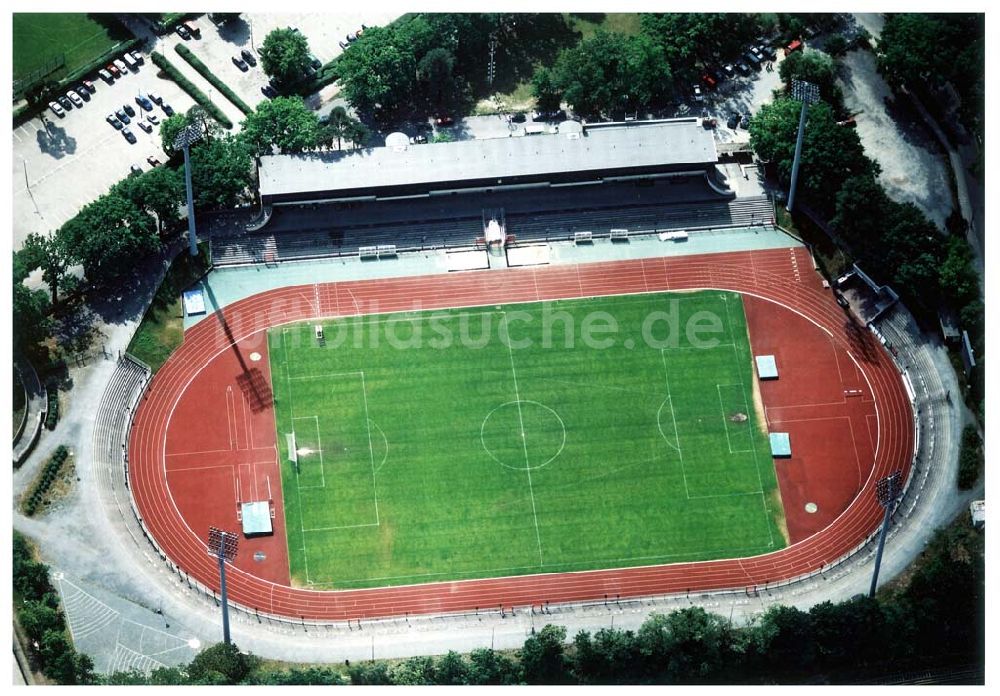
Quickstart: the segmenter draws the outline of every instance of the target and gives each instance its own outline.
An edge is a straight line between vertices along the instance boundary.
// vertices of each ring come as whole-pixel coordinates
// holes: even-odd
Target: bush
[[[176,52],[183,58],[200,74],[245,114],[251,114],[253,109],[249,106],[225,83],[219,78],[183,44],[177,44],[175,47]]]
[[[47,429],[53,430],[58,420],[59,403],[58,400],[58,388],[54,385],[49,385],[47,389],[48,400],[47,403],[47,412],[45,424]]]
[[[23,506],[24,511],[27,516],[32,516],[43,502],[45,493],[56,478],[61,468],[68,457],[69,453],[65,446],[60,445],[55,451],[46,464],[31,490],[26,495],[27,499]]]
[[[185,91],[208,113],[226,129],[231,129],[233,125],[232,121],[215,104],[210,101],[206,95],[185,77],[179,71],[165,56],[155,50],[151,55],[152,62],[164,72],[170,79],[174,81]]]
[[[959,489],[964,490],[972,489],[979,477],[983,463],[983,454],[978,434],[974,426],[966,426],[963,432],[959,459],[958,482]]]

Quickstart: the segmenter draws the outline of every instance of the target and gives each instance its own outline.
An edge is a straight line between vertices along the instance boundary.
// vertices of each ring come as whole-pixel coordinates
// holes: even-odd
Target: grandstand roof
[[[441,182],[488,181],[499,185],[510,179],[519,180],[554,174],[636,170],[688,166],[700,167],[718,161],[713,132],[702,127],[698,118],[599,125],[586,126],[583,134],[562,132],[558,134],[470,140],[403,147],[378,147],[342,152],[261,156],[259,170],[260,194],[265,200],[306,193],[327,194],[333,192],[433,185]]]

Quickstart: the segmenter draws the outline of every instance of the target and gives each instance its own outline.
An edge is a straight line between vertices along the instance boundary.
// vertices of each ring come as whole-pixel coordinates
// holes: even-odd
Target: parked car
[[[713,89],[717,86],[717,82],[714,77],[713,77],[707,73],[701,76],[701,80],[705,87],[709,89]]]
[[[253,67],[257,65],[257,60],[253,53],[249,50],[245,48],[241,50],[241,55],[243,59],[249,66]]]
[[[410,144],[425,144],[429,141],[426,136],[422,134],[417,135],[410,138]]]
[[[155,156],[151,155],[146,158],[147,163],[152,167],[159,166],[161,163]]]
[[[261,87],[262,93],[267,97],[272,99],[278,96],[276,91],[270,84],[266,84]]]
[[[106,121],[115,128],[119,130],[123,128],[122,122],[118,120],[114,114],[110,114],[106,117]]]
[[[188,21],[181,24],[185,27],[192,37],[199,39],[201,36],[201,32],[199,27],[196,23],[191,21]]]
[[[90,93],[95,93],[96,89],[95,85],[89,80],[82,80],[81,85]]]
[[[309,56],[310,63],[313,68],[317,70],[322,67],[322,63],[314,54],[310,53]]]
[[[153,129],[150,124],[140,120],[136,122],[140,129],[147,133],[151,133]]]
[[[66,93],[67,98],[71,101],[73,105],[80,109],[83,105],[83,99],[75,91],[71,90]]]
[[[65,96],[61,95],[57,97],[57,100],[62,107],[67,111],[72,110],[73,106],[72,102]]]
[[[763,55],[758,46],[752,46],[749,50],[750,53],[755,56],[759,59],[763,59]]]
[[[156,93],[150,91],[146,92],[146,97],[154,103],[157,104],[162,104],[162,97]]]
[[[738,72],[744,76],[749,76],[752,71],[750,67],[747,63],[742,60],[738,60],[735,66]]]
[[[122,75],[118,68],[114,63],[109,63],[105,68],[113,77],[117,79]]]
[[[708,73],[715,81],[718,84],[724,81],[727,76],[725,72],[721,69],[717,67],[712,67]]]
[[[140,65],[144,64],[144,57],[137,51],[133,51],[129,53],[135,61]]]
[[[161,104],[161,108],[168,117],[174,115],[174,110],[169,104],[165,102]]]
[[[182,39],[187,40],[191,39],[191,34],[189,30],[186,25],[182,24],[178,24],[176,28],[176,32]]]
[[[130,119],[127,113],[124,110],[120,109],[115,111],[115,116],[124,124],[130,123]]]
[[[249,70],[248,65],[241,58],[237,56],[233,56],[231,59],[232,61],[241,71],[246,72]]]
[[[348,42],[348,43],[352,43],[357,40],[357,37],[350,33],[345,36]]]
[[[125,53],[122,57],[123,62],[125,63],[130,70],[137,72],[139,67],[139,62],[129,53]]]
[[[130,175],[135,174],[140,176],[143,172],[142,167],[137,164],[132,164],[130,167]]]
[[[733,112],[729,117],[726,124],[728,128],[734,130],[738,128],[739,123],[741,119],[741,115],[737,112]]]
[[[148,114],[147,114],[146,118],[150,123],[159,125],[159,119],[157,115],[152,113]]]
[[[65,112],[59,104],[55,102],[50,102],[48,106],[51,111],[56,115],[61,118],[65,118]]]
[[[760,52],[765,56],[765,58],[772,61],[776,59],[776,53],[775,49],[771,46],[766,44],[761,44],[759,47]]]
[[[701,90],[699,85],[695,84],[696,85],[692,85],[692,96],[695,102],[704,102],[704,97]]]
[[[120,74],[124,75],[128,73],[128,67],[122,59],[116,59],[112,62],[118,69]]]
[[[128,128],[124,128],[122,132],[126,140],[131,144],[136,144],[136,137]]]
[[[140,94],[135,97],[135,101],[140,107],[142,109],[146,111],[152,111],[153,105],[151,101],[147,97]]]
[[[735,75],[735,70],[733,64],[727,64],[723,66],[723,71],[727,78],[733,78]]]
[[[113,76],[111,74],[108,70],[104,69],[100,69],[98,72],[98,76],[104,81],[108,84],[112,84],[114,80]]]
[[[129,115],[127,116],[134,117],[135,115],[135,111],[133,107],[131,105],[127,104],[123,104],[123,110]]]
[[[451,116],[443,115],[435,118],[435,125],[439,127],[446,127],[454,125],[454,120]]]
[[[80,85],[75,88],[75,92],[85,101],[90,101],[91,97],[91,94],[84,86]]]
[[[348,48],[349,44],[344,42],[345,41],[338,41],[338,44],[341,49],[344,50]]]
[[[744,61],[753,69],[758,71],[761,69],[762,59],[750,51],[747,51],[743,56]]]
[[[838,126],[846,127],[850,127],[852,128],[857,126],[857,123],[854,117],[850,117],[846,119],[838,122],[837,123]]]
[[[749,125],[750,119],[751,121],[751,116],[749,112],[744,112],[741,117],[740,127],[747,129]]]
[[[511,121],[517,123],[521,123],[526,121],[526,115],[523,111],[512,114]]]
[[[803,45],[802,41],[798,40],[794,40],[784,47],[784,52],[786,56],[796,51],[803,49]]]
[[[550,112],[540,111],[536,111],[533,116],[533,120],[538,121],[554,121],[565,120],[566,115],[564,110],[559,110]]]

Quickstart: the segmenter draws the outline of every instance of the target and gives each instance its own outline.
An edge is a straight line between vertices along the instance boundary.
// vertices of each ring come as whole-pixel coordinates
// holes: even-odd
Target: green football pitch
[[[269,345],[291,576],[295,584],[323,589],[383,586],[446,580],[631,566],[753,555],[783,547],[783,516],[769,446],[755,402],[751,353],[741,297],[735,293],[707,292],[653,294],[323,320],[323,341],[316,336],[316,322],[272,328]]]
[[[87,14],[79,13],[13,13],[12,18],[12,36],[13,72],[15,80],[25,78],[62,53],[65,57],[65,67],[51,75],[51,79],[55,79],[94,59],[114,46],[117,40],[129,38],[124,34],[118,37],[112,36],[112,31],[100,24]]]

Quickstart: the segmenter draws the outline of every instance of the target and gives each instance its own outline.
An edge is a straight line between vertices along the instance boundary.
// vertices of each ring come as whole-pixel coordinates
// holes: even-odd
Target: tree
[[[595,36],[559,54],[554,70],[555,84],[563,91],[564,99],[581,115],[595,117],[630,111],[664,102],[673,79],[662,48],[645,35],[627,36],[599,31]]]
[[[836,35],[832,36],[826,41],[825,50],[832,56],[841,56],[846,53],[848,47],[848,43],[844,36],[837,33]]]
[[[941,76],[947,73],[948,62],[954,59],[950,52],[941,49],[946,26],[935,17],[927,14],[911,13],[889,15],[883,27],[878,45],[877,62],[879,71],[890,85],[895,87],[905,84],[915,85],[927,81],[939,82]]]
[[[669,13],[665,14],[640,14],[641,31],[663,50],[664,59],[674,73],[685,81],[697,80],[698,76],[698,63],[718,62],[733,59],[744,51],[747,44],[760,34],[762,26],[758,15],[735,13]]]
[[[557,87],[551,70],[543,66],[535,70],[532,79],[532,90],[535,100],[537,109],[543,112],[551,112],[559,110],[563,96],[561,91]]]
[[[769,608],[755,628],[760,632],[768,665],[774,675],[797,675],[809,672],[813,666],[815,658],[815,640],[810,616],[796,608],[777,605]]]
[[[816,85],[820,91],[821,98],[830,103],[838,105],[843,101],[842,91],[836,84],[837,73],[834,63],[830,56],[822,52],[809,50],[811,51],[797,51],[787,56],[781,63],[779,69],[779,74],[785,85],[786,90],[791,92],[792,80],[803,80]]]
[[[469,683],[469,667],[461,655],[453,651],[450,651],[439,660],[436,666],[435,679],[435,683],[439,685],[463,685]]]
[[[311,62],[308,41],[300,31],[290,28],[279,28],[271,31],[265,38],[259,49],[262,69],[272,80],[277,88],[286,93],[291,93],[305,81]]]
[[[441,109],[446,101],[446,95],[453,93],[453,73],[455,58],[446,48],[434,48],[427,52],[420,60],[417,67],[417,75],[422,87],[431,107],[435,109]]]
[[[853,176],[868,176],[874,178],[880,171],[878,164],[866,156],[859,138],[854,129],[838,126],[829,105],[822,102],[810,107],[802,151],[801,168],[799,174],[799,190],[810,203],[828,215],[833,213],[832,200],[843,184]],[[749,126],[751,146],[761,159],[775,165],[782,184],[787,186],[791,175],[801,104],[791,99],[783,98],[763,106],[751,119]]]
[[[230,135],[221,138],[201,143],[191,149],[192,182],[196,207],[206,209],[233,207],[249,196],[248,192],[253,182],[254,169],[250,149],[241,135]]]
[[[369,662],[352,664],[348,671],[352,685],[390,685],[393,683],[389,673],[388,667],[383,661]]]
[[[273,154],[275,150],[285,154],[296,153],[316,147],[319,141],[319,123],[316,114],[308,108],[300,97],[280,97],[260,103],[255,112],[247,116],[243,123],[243,130],[241,136],[255,155]]]
[[[161,166],[135,177],[130,177],[118,183],[113,188],[144,210],[156,216],[158,232],[162,233],[181,221],[180,207],[185,201],[186,195],[183,171],[166,166]]]
[[[604,684],[619,681],[622,674],[635,673],[639,654],[638,644],[633,632],[610,629],[600,629],[593,637],[586,631],[579,632],[574,639],[573,672],[580,683]]]
[[[566,627],[551,625],[547,625],[536,634],[529,637],[522,646],[520,657],[525,679],[528,684],[560,684],[567,683],[567,662],[564,652],[564,644],[566,637]]]
[[[413,47],[405,36],[400,36],[396,27],[392,25],[388,27],[373,27],[365,31],[364,35],[338,58],[338,70],[344,95],[355,109],[372,114],[381,121],[388,122],[411,106],[413,100],[416,81],[417,60]]]
[[[193,683],[224,684],[238,684],[245,680],[259,665],[260,661],[255,655],[241,653],[235,644],[218,643],[202,651],[193,659],[188,668],[189,677]]]
[[[423,656],[409,658],[396,666],[390,672],[393,685],[435,685],[436,679],[434,661],[431,657]]]
[[[50,630],[58,631],[64,626],[64,620],[60,611],[43,602],[35,600],[27,600],[18,609],[17,613],[18,621],[31,641],[40,641],[45,633]]]
[[[293,667],[287,670],[268,671],[258,675],[251,683],[262,685],[280,686],[303,685],[343,685],[347,683],[344,679],[336,670],[326,667],[315,667],[297,668]]]
[[[979,278],[972,265],[972,253],[964,237],[950,236],[946,243],[945,256],[939,270],[939,281],[942,292],[951,302],[954,307],[961,307],[976,300],[979,295]]]
[[[318,138],[319,142],[325,144],[329,143],[332,147],[333,140],[336,140],[338,151],[341,147],[343,138],[346,137],[352,124],[356,120],[351,117],[343,106],[337,105],[330,112],[320,127],[320,134]]]
[[[49,299],[45,290],[32,290],[20,282],[15,282],[13,287],[12,310],[13,345],[26,352],[32,352],[37,346],[48,334],[50,323],[47,315],[49,308]],[[30,577],[29,566],[25,566],[26,574]]]
[[[467,682],[471,685],[510,685],[522,683],[522,670],[520,665],[505,655],[498,653],[492,649],[484,648],[473,650],[470,654],[470,663]]]
[[[54,306],[58,301],[58,290],[65,276],[66,268],[65,254],[55,236],[44,236],[37,233],[30,233],[25,240],[21,250],[16,254],[29,272],[39,267],[43,270],[42,279],[49,285],[51,294],[51,302]]]
[[[56,233],[60,243],[69,255],[68,261],[82,264],[87,278],[96,283],[114,283],[134,270],[137,259],[160,248],[155,220],[132,201],[117,193],[111,192],[84,207],[76,216],[64,224]]]

